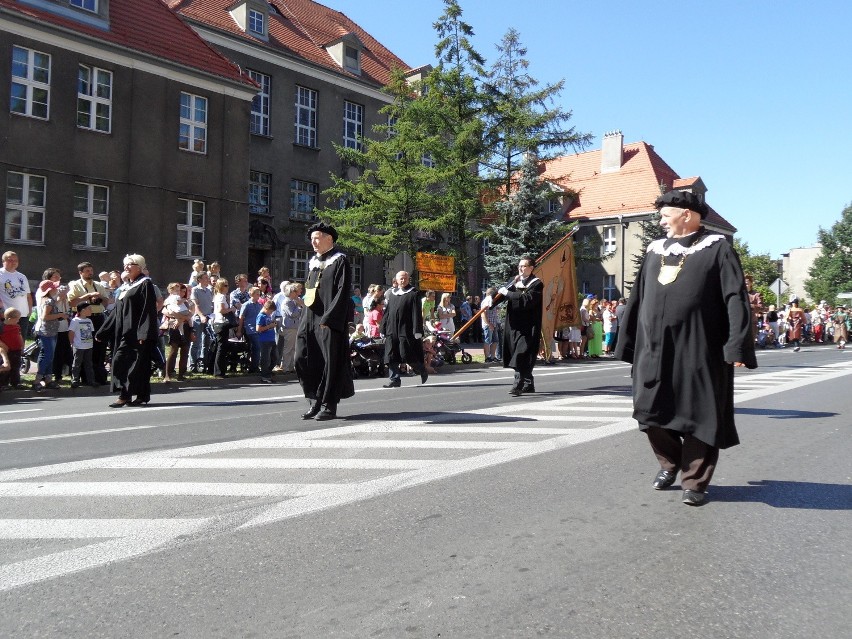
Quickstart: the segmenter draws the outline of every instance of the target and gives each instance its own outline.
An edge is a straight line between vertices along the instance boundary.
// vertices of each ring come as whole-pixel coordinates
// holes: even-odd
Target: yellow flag
[[[537,259],[535,274],[544,284],[542,311],[542,336],[546,351],[550,348],[556,331],[575,325],[579,322],[575,261],[572,233],[566,235]]]

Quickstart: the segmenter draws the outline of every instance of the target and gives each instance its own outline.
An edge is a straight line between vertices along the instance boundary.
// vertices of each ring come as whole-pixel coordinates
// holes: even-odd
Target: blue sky
[[[708,188],[707,201],[739,230],[737,236],[748,243],[752,253],[768,253],[775,259],[792,248],[814,245],[819,227],[831,228],[852,198],[852,54],[847,43],[852,25],[852,2],[837,0],[794,1],[716,0],[710,2],[662,0],[526,0],[460,0],[464,19],[475,29],[475,47],[491,63],[496,56],[495,47],[510,26],[518,30],[527,49],[531,75],[542,83],[566,80],[559,104],[573,112],[573,126],[595,135],[594,149],[606,131],[622,129],[626,143],[645,140],[683,177],[700,175]],[[434,63],[435,32],[432,25],[444,9],[442,0],[321,0],[329,7],[342,11],[411,66]]]

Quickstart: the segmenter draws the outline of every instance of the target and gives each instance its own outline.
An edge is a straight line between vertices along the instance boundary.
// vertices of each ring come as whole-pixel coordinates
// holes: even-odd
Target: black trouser
[[[107,342],[95,340],[93,344],[92,355],[92,362],[95,379],[91,380],[86,379],[85,381],[90,384],[94,381],[100,384],[105,384],[109,381],[105,366],[105,361]],[[103,324],[105,320],[104,313],[92,313],[90,317],[93,324],[93,334],[96,334]]]
[[[227,371],[228,343],[230,331],[230,324],[226,322],[213,326],[216,337],[214,344],[215,353],[214,356],[214,375],[219,376],[224,376]]]
[[[54,380],[59,381],[62,379],[63,373],[66,366],[70,369],[73,363],[73,352],[71,344],[69,340],[69,331],[57,332],[57,341],[54,353],[54,357],[52,369]]]
[[[388,364],[389,372],[389,381],[397,383],[401,383],[401,377],[400,368],[401,362],[391,362]],[[421,375],[424,371],[424,363],[407,363],[417,374]]]

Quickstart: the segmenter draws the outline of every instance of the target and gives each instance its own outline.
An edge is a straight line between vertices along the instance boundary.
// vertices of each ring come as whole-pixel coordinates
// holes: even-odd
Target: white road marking
[[[453,476],[622,433],[636,428],[635,420],[623,418],[623,413],[630,410],[630,398],[603,394],[564,397],[530,396],[511,404],[458,414],[440,412],[418,420],[371,422],[313,431],[272,435],[236,441],[133,454],[0,472],[0,497],[52,496],[64,502],[77,498],[105,497],[98,504],[102,509],[111,496],[193,497],[200,494],[246,498],[243,508],[199,519],[88,519],[0,520],[0,539],[108,539],[102,542],[0,566],[0,591],[153,552],[174,545],[184,536],[207,536],[258,526],[377,496]],[[225,473],[236,469],[270,469],[384,469],[401,471],[371,480],[340,483],[246,483],[232,482],[38,481],[42,478],[94,470],[126,471],[130,480],[135,469],[220,469]],[[737,403],[852,374],[852,365],[847,363],[821,367],[794,375],[773,373],[737,375]],[[374,452],[376,457],[415,449],[436,451],[428,459],[306,458],[245,458],[228,456],[253,450],[313,450]],[[548,436],[540,441],[499,441],[499,436],[511,434]],[[461,459],[441,459],[440,450],[471,451]],[[493,437],[498,441],[454,440],[473,433]],[[584,423],[584,428],[542,426],[546,422]],[[394,438],[402,434],[428,434],[428,440]],[[363,439],[357,437],[377,433],[387,438]],[[256,498],[274,499],[274,503],[257,505]]]

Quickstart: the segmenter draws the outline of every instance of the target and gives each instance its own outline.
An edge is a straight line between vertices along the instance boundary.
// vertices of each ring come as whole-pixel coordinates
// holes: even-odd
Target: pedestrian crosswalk
[[[9,589],[157,551],[188,539],[239,531],[338,506],[633,430],[632,399],[621,391],[527,396],[507,404],[457,414],[446,410],[408,420],[403,413],[379,422],[371,421],[306,432],[296,432],[0,472],[0,591]],[[852,363],[789,371],[737,374],[736,400],[745,401],[852,373]]]

